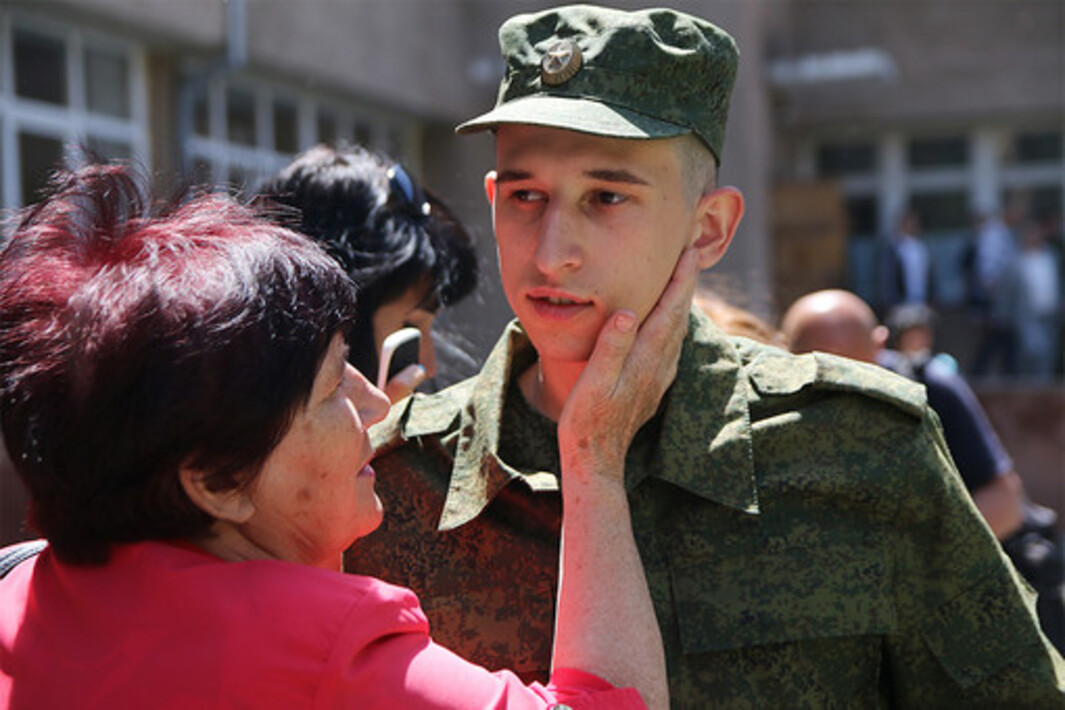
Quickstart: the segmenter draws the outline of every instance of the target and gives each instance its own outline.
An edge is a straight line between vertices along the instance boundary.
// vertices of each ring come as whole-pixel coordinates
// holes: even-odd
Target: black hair
[[[455,303],[474,291],[477,280],[477,255],[471,238],[449,209],[430,192],[417,185],[397,163],[357,145],[338,149],[321,145],[308,150],[258,189],[259,196],[282,207],[277,216],[283,223],[321,243],[341,264],[359,288],[359,312],[349,338],[351,363],[367,377],[374,378],[377,365],[372,319],[375,311],[424,279],[429,286],[424,307],[429,310]]]

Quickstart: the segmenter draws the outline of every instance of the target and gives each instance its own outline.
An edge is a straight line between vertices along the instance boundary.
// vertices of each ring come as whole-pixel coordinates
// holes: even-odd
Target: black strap
[[[10,546],[0,549],[0,578],[4,577],[16,566],[22,562],[37,555],[47,546],[47,542],[42,539],[37,539],[14,544]]]

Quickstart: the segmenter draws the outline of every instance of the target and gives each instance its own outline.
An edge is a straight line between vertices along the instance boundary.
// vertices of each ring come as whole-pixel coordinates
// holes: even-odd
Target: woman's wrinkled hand
[[[654,415],[665,392],[675,378],[681,345],[687,331],[688,317],[697,274],[696,254],[690,247],[681,254],[670,280],[654,308],[640,326],[633,311],[621,309],[609,318],[600,333],[589,361],[566,402],[559,420],[558,435],[563,468],[600,474],[622,479],[625,454],[636,432]]]

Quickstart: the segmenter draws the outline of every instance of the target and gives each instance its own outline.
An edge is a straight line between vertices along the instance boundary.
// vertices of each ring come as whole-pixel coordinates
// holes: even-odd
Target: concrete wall
[[[782,92],[788,104],[781,118],[789,126],[851,125],[855,122],[883,123],[1005,117],[1019,113],[1060,115],[1065,105],[1065,3],[1042,0],[984,0],[969,2],[850,2],[842,0],[794,0],[789,8],[781,8],[787,20],[775,24],[768,55],[774,60],[869,47],[886,51],[897,68],[897,76],[890,80],[862,80],[800,85]]]

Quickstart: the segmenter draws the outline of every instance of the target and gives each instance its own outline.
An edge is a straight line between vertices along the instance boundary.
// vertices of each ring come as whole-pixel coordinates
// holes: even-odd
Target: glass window
[[[129,69],[126,57],[120,54],[88,49],[85,54],[85,81],[88,110],[122,118],[129,118],[130,112]]]
[[[817,164],[818,174],[823,177],[831,177],[848,175],[867,174],[875,172],[877,167],[877,154],[875,145],[867,143],[857,144],[831,144],[819,146],[817,153]]]
[[[317,138],[318,142],[330,145],[335,145],[338,135],[337,121],[335,117],[328,113],[323,112],[318,114],[317,125]]]
[[[207,92],[202,87],[196,93],[192,101],[193,123],[193,130],[198,135],[206,137],[210,136],[210,116]]]
[[[1016,203],[1023,206],[1024,216],[1039,221],[1054,220],[1061,219],[1063,212],[1062,196],[1063,192],[1061,184],[1047,184],[1020,188],[1010,188],[1004,191],[1003,198],[1003,204],[1011,204]]]
[[[234,88],[230,88],[227,92],[227,131],[228,139],[235,143],[251,146],[256,145],[256,124],[255,101],[254,95],[250,91]]]
[[[14,42],[15,88],[18,96],[62,105],[67,103],[66,47],[62,40],[22,30],[15,30]]]
[[[203,158],[197,158],[192,161],[186,177],[191,184],[205,186],[213,184],[213,177],[212,166],[210,162]]]
[[[292,103],[287,101],[275,101],[273,115],[274,147],[278,152],[287,153],[295,153],[298,149],[298,115],[296,106]]]
[[[246,195],[251,191],[256,184],[258,178],[255,173],[238,166],[231,166],[227,173],[226,183],[230,189],[230,193],[239,197]]]
[[[126,142],[110,140],[92,136],[90,136],[87,142],[87,146],[92,153],[102,158],[110,160],[114,159],[125,160],[132,158],[132,148],[130,144]]]
[[[1021,133],[1017,135],[1014,142],[1014,154],[1016,162],[1024,164],[1029,163],[1059,162],[1063,156],[1063,134],[1059,131]]]
[[[1062,186],[1056,184],[1030,188],[1031,194],[1031,213],[1033,218],[1039,221],[1060,220],[1063,215],[1063,193]]]
[[[845,201],[845,205],[848,217],[848,230],[850,236],[875,236],[879,230],[879,205],[876,196],[870,195],[848,196]]]
[[[63,165],[63,145],[60,139],[28,133],[20,133],[18,141],[19,145],[19,163],[22,205],[31,204],[40,198],[42,189],[46,186],[52,172]]]
[[[963,167],[968,163],[969,143],[965,137],[949,137],[945,138],[915,139],[908,144],[908,161],[911,168],[918,169]]]
[[[970,200],[967,190],[947,190],[915,194],[911,197],[910,204],[919,217],[922,231],[926,234],[932,235],[943,232],[951,232],[968,229],[971,221],[969,208]]]

